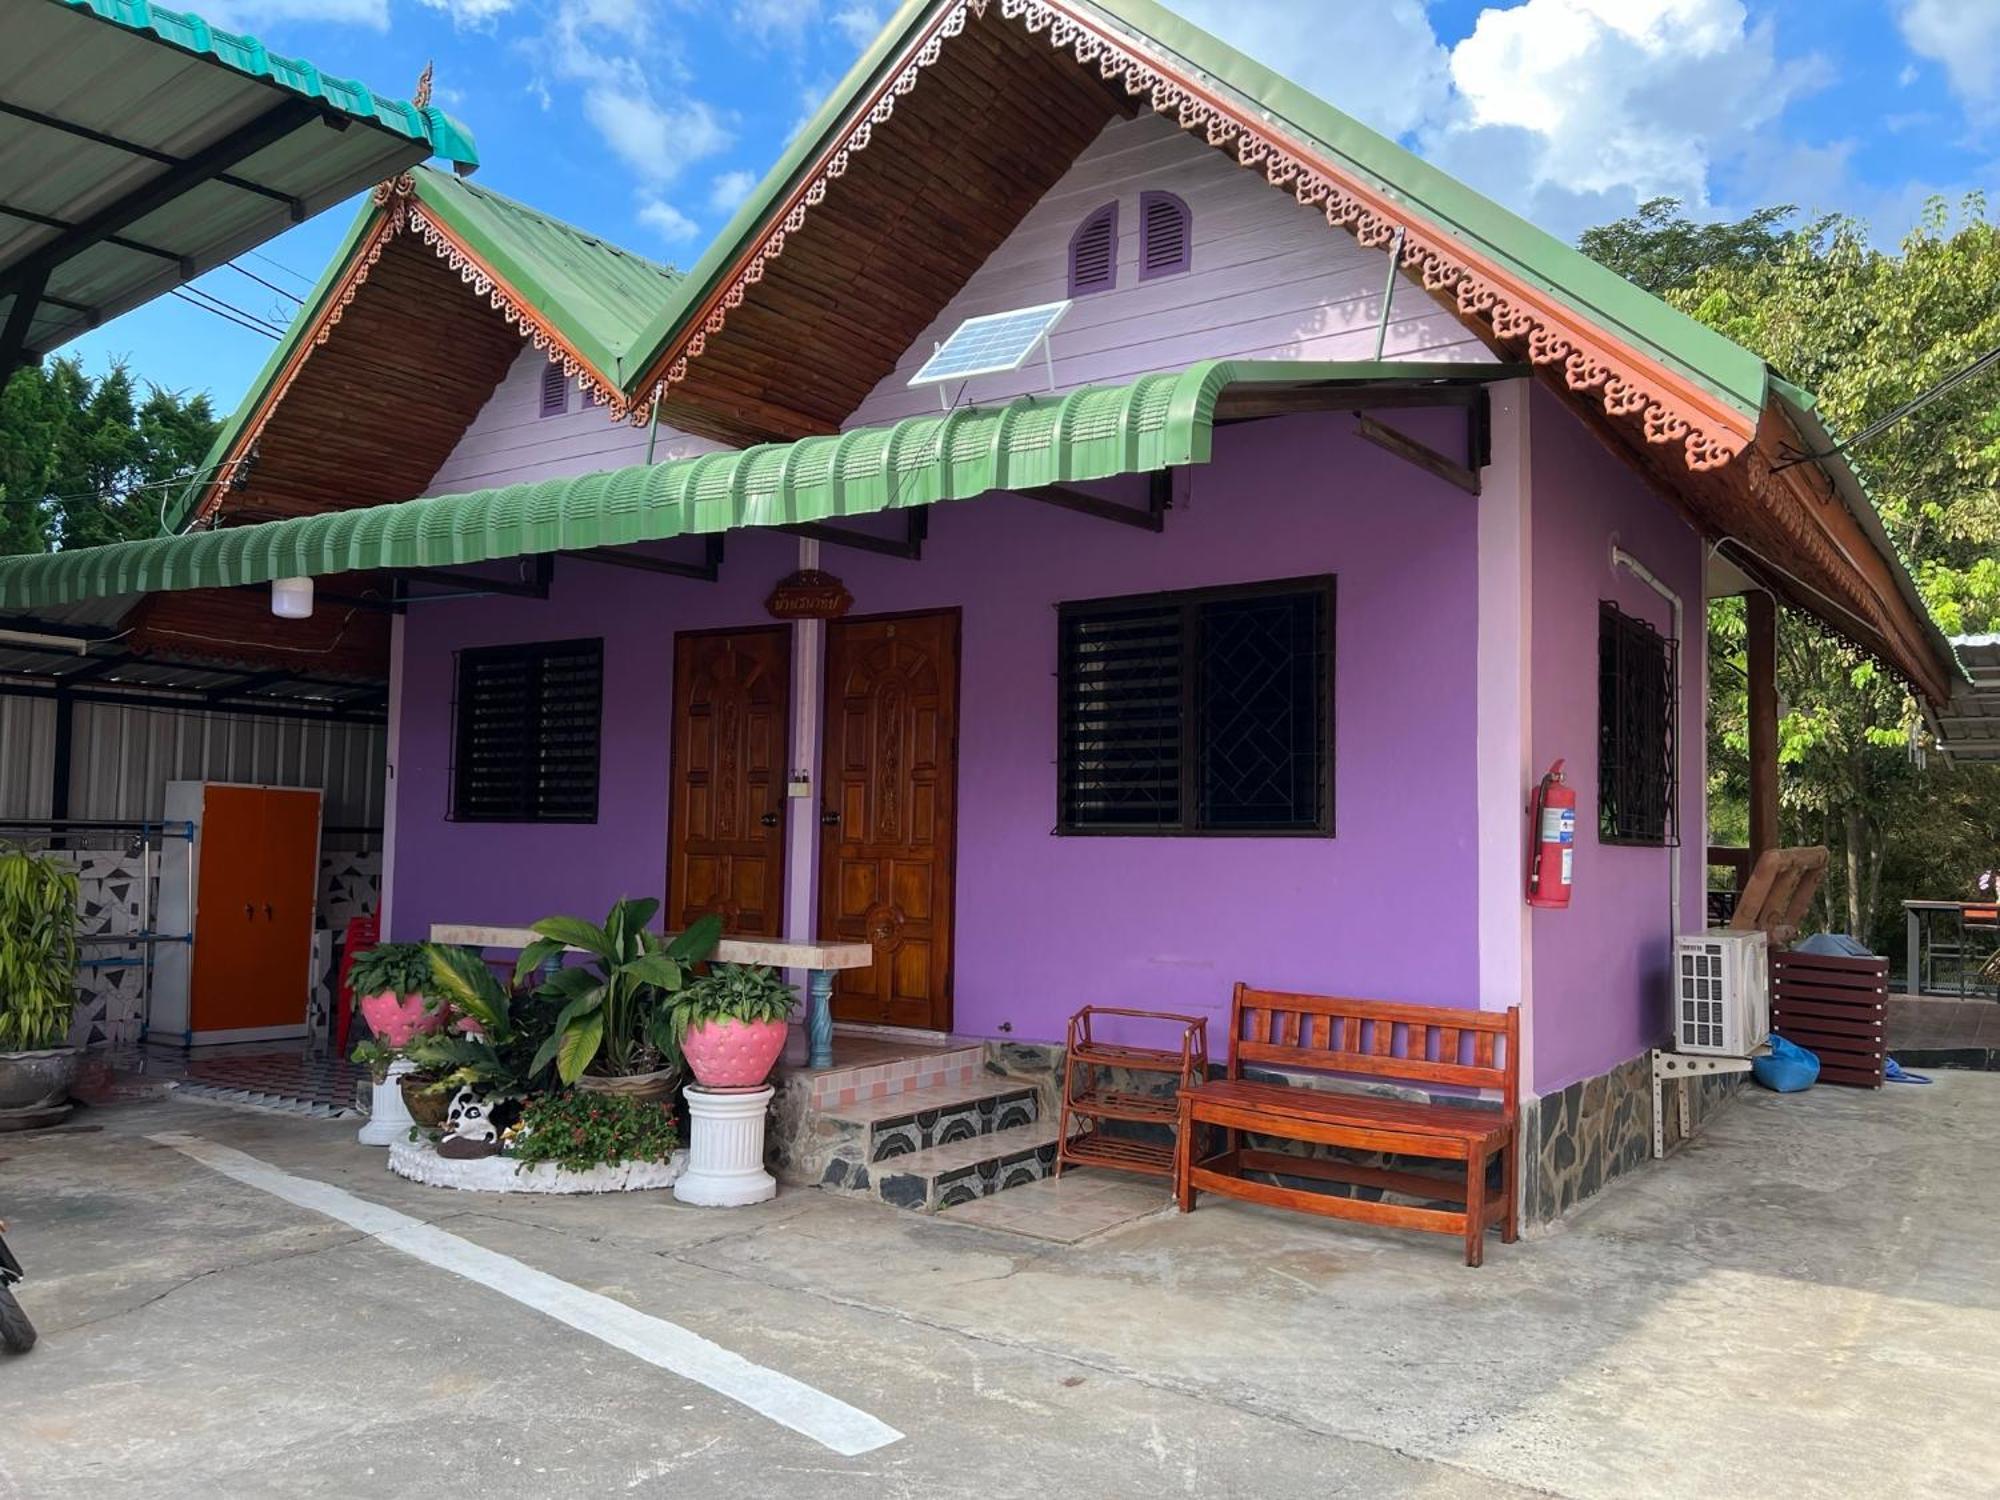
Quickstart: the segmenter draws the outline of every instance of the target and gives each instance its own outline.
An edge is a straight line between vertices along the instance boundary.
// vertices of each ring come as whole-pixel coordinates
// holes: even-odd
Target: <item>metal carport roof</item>
[[[153,7],[145,0],[0,0],[0,280],[0,381],[16,366],[226,261],[310,216],[435,154],[465,172],[478,161],[468,132],[429,103],[382,99],[359,83],[324,76],[310,62],[274,56],[256,39],[214,30],[198,16]]]
[[[2000,762],[2000,633],[1954,637],[1951,644],[1969,680],[1959,685],[1948,704],[1934,712],[1933,721],[1941,752],[1950,762]]]

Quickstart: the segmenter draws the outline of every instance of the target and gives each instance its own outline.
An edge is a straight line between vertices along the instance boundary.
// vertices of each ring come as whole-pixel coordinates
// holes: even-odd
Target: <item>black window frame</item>
[[[598,823],[601,803],[603,736],[603,637],[587,637],[562,640],[464,648],[454,653],[452,713],[452,743],[447,820],[460,823],[588,825]],[[467,811],[474,791],[465,752],[469,717],[475,710],[475,700],[467,693],[466,674],[467,665],[524,664],[537,673],[551,659],[578,656],[587,652],[595,656],[596,676],[590,719],[591,724],[589,811],[549,812],[532,781],[525,779],[523,800],[499,811]],[[524,711],[526,721],[521,732],[532,757],[542,744],[554,708],[573,711],[575,703],[550,704],[544,683],[537,680]]]
[[[1057,606],[1056,818],[1053,833],[1060,837],[1195,838],[1331,838],[1335,836],[1336,705],[1337,575],[1319,574],[1244,583],[1066,601]],[[1306,594],[1319,596],[1323,634],[1320,644],[1317,767],[1312,782],[1317,805],[1311,822],[1287,825],[1213,824],[1203,818],[1201,610],[1210,605]],[[1077,656],[1068,649],[1071,623],[1081,618],[1151,609],[1179,611],[1179,765],[1176,818],[1170,822],[1139,824],[1094,824],[1075,820],[1072,802],[1078,791],[1069,709],[1076,691]]]
[[[1668,849],[1679,846],[1679,737],[1678,641],[1622,610],[1614,601],[1600,600],[1598,650],[1598,832],[1600,844]]]

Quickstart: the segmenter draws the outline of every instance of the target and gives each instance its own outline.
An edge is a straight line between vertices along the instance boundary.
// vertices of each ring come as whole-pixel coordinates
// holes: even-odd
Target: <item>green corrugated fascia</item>
[[[411,139],[426,142],[433,154],[466,169],[477,167],[479,158],[471,135],[462,124],[435,107],[380,97],[358,82],[326,76],[308,61],[271,54],[257,38],[217,30],[196,14],[155,7],[146,0],[54,0],[71,9],[85,11],[128,32],[147,34],[175,48],[208,58],[239,73],[322,102],[358,120],[373,123]]]
[[[1481,366],[1208,361],[1177,373],[1150,374],[1124,386],[1094,387],[779,444],[467,493],[53,554],[0,558],[0,608],[21,609],[156,591],[258,584],[277,578],[388,568],[439,567],[757,527],[829,520],[1043,485],[1077,483],[1209,461],[1217,402],[1232,385],[1482,376]]]
[[[448,225],[504,280],[512,296],[532,307],[597,369],[614,382],[622,382],[632,349],[653,318],[673,300],[681,273],[619,248],[602,239],[502,195],[430,168],[413,170],[417,196],[426,210]]]
[[[299,307],[290,324],[232,414],[224,421],[193,479],[162,512],[163,529],[176,532],[207,491],[218,466],[237,441],[249,417],[284,366],[306,331],[316,323],[330,292],[360,246],[372,232],[382,211],[370,201],[364,201],[315,285]]]
[[[1151,0],[1076,0],[1139,47],[1234,94],[1249,114],[1269,118],[1278,130],[1326,157],[1453,240],[1497,263],[1627,345],[1650,355],[1734,407],[1754,424],[1765,400],[1765,361],[1641,289]],[[902,8],[691,271],[675,304],[657,320],[634,365],[635,375],[651,365],[751,239],[755,230],[890,61],[949,0],[912,0]]]

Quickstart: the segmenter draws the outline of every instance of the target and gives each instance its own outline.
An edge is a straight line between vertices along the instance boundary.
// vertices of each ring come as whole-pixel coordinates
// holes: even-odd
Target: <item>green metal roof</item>
[[[53,0],[73,10],[84,11],[129,32],[144,33],[181,50],[208,58],[247,77],[266,81],[298,95],[318,100],[352,117],[376,124],[429,146],[429,153],[465,167],[477,167],[479,159],[471,136],[464,126],[436,107],[378,96],[358,81],[325,76],[310,61],[271,54],[257,37],[216,30],[197,14],[152,6],[148,0]]]
[[[0,611],[155,591],[257,584],[277,578],[388,568],[438,567],[854,516],[1043,485],[1085,482],[1209,460],[1218,404],[1230,387],[1340,381],[1498,378],[1507,367],[1209,361],[1181,372],[1147,375],[1127,385],[1021,398],[1006,404],[907,419],[893,425],[565,478],[67,552],[0,558]]]
[[[325,76],[309,62],[272,55],[258,40],[213,29],[198,16],[153,7],[144,0],[0,0],[0,97],[9,104],[0,128],[0,261],[0,379],[15,361],[54,350],[79,334],[168,291],[369,186],[436,154],[466,172],[479,160],[468,132],[439,109],[377,96],[361,83]],[[33,305],[16,320],[15,304],[26,295]]]
[[[1540,289],[1587,321],[1679,372],[1740,411],[1753,426],[1763,407],[1767,369],[1763,359],[1675,309],[1152,0],[1070,0],[1076,9],[1095,15],[1142,51],[1233,96],[1249,115],[1265,119],[1436,228]],[[952,0],[907,0],[686,277],[678,297],[647,329],[635,378],[682,332],[690,316],[750,243],[757,230],[895,58]]]
[[[673,302],[683,273],[639,256],[515,200],[431,168],[414,171],[417,197],[425,211],[444,223],[505,280],[511,296],[536,311],[598,369],[622,385],[635,341],[661,310]]]
[[[426,166],[410,172],[421,209],[459,238],[502,277],[508,295],[533,310],[581,354],[615,380],[620,377],[639,328],[673,297],[681,272],[632,253],[498,193]],[[385,210],[369,201],[360,208],[333,256],[233,413],[223,423],[198,472],[212,477],[303,337],[318,324],[330,293],[381,221]],[[207,477],[189,485],[166,510],[166,529],[178,529],[212,483]]]

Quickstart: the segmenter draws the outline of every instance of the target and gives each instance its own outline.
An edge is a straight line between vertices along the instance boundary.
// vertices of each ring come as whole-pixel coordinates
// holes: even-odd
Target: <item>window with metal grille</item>
[[[597,820],[602,680],[602,639],[471,649],[458,652],[456,668],[451,816],[456,821],[593,823]]]
[[[1679,645],[1607,600],[1600,603],[1599,662],[1599,832],[1603,842],[1669,846],[1679,844],[1677,823],[1676,658]]]
[[[1059,834],[1199,835],[1330,835],[1333,830],[1333,699],[1334,579],[1327,577],[1063,604],[1059,611]]]
[[[550,363],[545,365],[542,372],[539,402],[539,415],[544,418],[565,413],[568,407],[569,382],[560,364]]]
[[[1141,238],[1140,275],[1142,280],[1186,272],[1191,267],[1191,214],[1185,202],[1172,193],[1161,191],[1145,191],[1140,200]]]
[[[1114,288],[1116,279],[1118,203],[1114,200],[1089,215],[1075,231],[1069,246],[1068,291],[1072,297]]]

